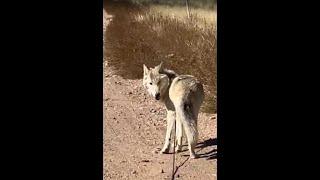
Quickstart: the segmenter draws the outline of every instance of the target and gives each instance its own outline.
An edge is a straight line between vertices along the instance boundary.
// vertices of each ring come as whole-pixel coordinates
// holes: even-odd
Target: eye
[[[152,85],[152,83],[150,83],[148,84]]]

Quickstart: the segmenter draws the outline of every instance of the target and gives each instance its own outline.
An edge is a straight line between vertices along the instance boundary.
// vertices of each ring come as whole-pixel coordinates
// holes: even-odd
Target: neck
[[[165,93],[160,100],[161,102],[165,104],[167,110],[172,110],[174,111],[175,109],[173,104],[170,98],[169,97],[169,90],[172,82],[175,77],[179,75],[178,74],[171,70],[165,69],[161,69],[159,73],[168,76],[169,80],[169,84],[166,91],[165,92]]]
[[[166,107],[167,110],[173,110],[175,109],[173,104],[169,96],[169,91],[172,81],[173,80],[169,78],[169,84],[165,92],[160,100],[160,102],[164,103]]]

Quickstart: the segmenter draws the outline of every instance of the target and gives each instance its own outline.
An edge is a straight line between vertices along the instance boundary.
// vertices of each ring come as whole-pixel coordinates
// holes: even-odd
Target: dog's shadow
[[[199,156],[199,158],[206,158],[208,160],[216,159],[217,157],[217,148],[213,147],[216,146],[217,146],[217,139],[215,138],[211,138],[202,142],[197,145],[196,149],[201,149],[198,151],[200,151],[205,148],[208,147],[212,148],[213,149],[208,152],[202,154],[198,154]]]
[[[217,145],[217,139],[215,138],[211,138],[209,139],[204,141],[197,144],[196,148],[196,152],[198,152],[204,149],[205,148],[210,147],[212,150],[209,151],[201,154],[197,154],[198,156],[198,158],[206,158],[206,160],[210,160],[218,158],[217,157],[217,148],[213,147]],[[188,151],[188,149],[187,149],[180,151],[183,152]],[[184,156],[190,156],[188,155],[181,155]],[[186,146],[188,145],[184,145],[182,146]]]
[[[198,154],[198,157],[196,158],[206,158],[206,160],[212,160],[217,158],[217,148],[213,147],[217,145],[217,139],[215,138],[211,138],[209,139],[197,144],[196,149],[197,152],[201,151],[203,149],[209,147],[213,149],[211,151],[202,154]],[[178,166],[177,165],[175,171],[173,175],[175,175],[180,167],[182,167],[187,161],[189,159],[189,155],[181,155],[183,156],[187,156],[188,158],[184,161]],[[179,152],[184,152],[189,150],[187,149],[183,150]],[[183,147],[188,145],[182,145]]]

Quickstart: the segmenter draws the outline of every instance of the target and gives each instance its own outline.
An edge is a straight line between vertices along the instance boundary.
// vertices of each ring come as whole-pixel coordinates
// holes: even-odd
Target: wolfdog
[[[167,112],[167,128],[164,146],[160,152],[162,154],[169,152],[170,146],[171,133],[173,128],[174,122],[176,122],[176,147],[175,152],[181,151],[183,134],[185,134],[187,138],[190,155],[190,158],[196,158],[195,147],[197,144],[198,137],[197,122],[199,110],[204,98],[204,92],[202,84],[193,76],[189,75],[179,75],[173,71],[162,68],[162,61],[157,67],[148,69],[146,65],[143,65],[144,72],[143,81],[143,86],[153,98],[165,104]]]

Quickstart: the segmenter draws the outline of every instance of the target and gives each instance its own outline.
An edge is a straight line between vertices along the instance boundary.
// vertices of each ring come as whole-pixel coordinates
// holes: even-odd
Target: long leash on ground
[[[174,177],[175,173],[175,152],[176,140],[176,136],[175,138],[176,134],[176,121],[174,121],[174,132],[173,139],[174,143],[173,152],[173,159],[172,163],[173,161],[172,168],[172,176],[171,180],[174,180],[175,176]]]

